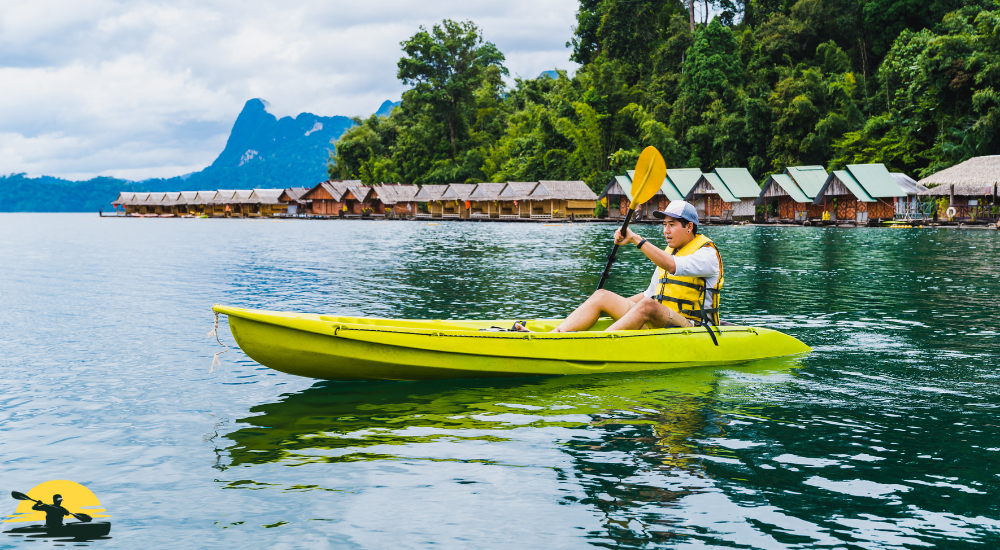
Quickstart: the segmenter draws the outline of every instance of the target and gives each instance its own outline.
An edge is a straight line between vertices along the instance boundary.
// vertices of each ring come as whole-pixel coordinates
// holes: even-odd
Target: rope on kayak
[[[228,346],[221,342],[218,335],[219,313],[215,311],[214,329],[208,333],[208,337],[215,336],[219,345],[225,348],[225,349],[213,355],[212,365],[210,369],[210,373],[214,372],[214,367],[217,365],[221,366],[221,360],[219,359],[219,355],[228,351],[229,351]]]

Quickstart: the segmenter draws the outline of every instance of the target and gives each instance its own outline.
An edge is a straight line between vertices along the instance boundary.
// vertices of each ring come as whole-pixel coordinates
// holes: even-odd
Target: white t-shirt
[[[710,308],[714,297],[714,287],[718,284],[720,269],[719,257],[715,249],[707,246],[699,249],[690,255],[682,256],[674,256],[676,267],[674,275],[689,277],[704,277],[706,281],[706,306]],[[647,297],[654,298],[659,292],[660,287],[659,278],[659,270],[657,266],[652,275],[650,285],[643,294]]]

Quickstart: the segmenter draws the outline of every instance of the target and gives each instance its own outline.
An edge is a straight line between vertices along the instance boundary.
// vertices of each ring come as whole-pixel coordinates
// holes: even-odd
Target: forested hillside
[[[880,162],[918,178],[973,156],[1000,153],[1000,4],[991,0],[749,0],[715,0],[717,18],[694,22],[690,3],[637,0],[581,0],[570,56],[583,66],[570,78],[565,74],[504,84],[504,55],[471,23],[446,21],[405,40],[397,77],[411,87],[388,117],[361,119],[336,142],[338,155],[331,158],[330,175],[339,179],[358,178],[370,183],[396,181],[421,184],[552,179],[584,179],[596,190],[634,163],[643,146],[656,145],[671,167],[747,167],[757,179],[792,165],[819,164],[830,169],[849,163]]]

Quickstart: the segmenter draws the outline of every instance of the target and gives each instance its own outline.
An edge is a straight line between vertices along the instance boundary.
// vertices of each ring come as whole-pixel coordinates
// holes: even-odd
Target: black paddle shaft
[[[598,290],[603,289],[605,283],[609,276],[610,269],[616,258],[617,252],[619,248],[619,244],[615,244],[609,257],[598,287]],[[626,235],[626,231],[635,211],[636,210],[630,209],[627,214],[621,227],[620,232],[623,237]]]

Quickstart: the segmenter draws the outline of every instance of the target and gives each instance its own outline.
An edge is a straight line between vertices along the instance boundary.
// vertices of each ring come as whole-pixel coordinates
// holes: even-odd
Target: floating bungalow
[[[627,213],[632,198],[631,191],[632,180],[635,172],[630,170],[623,176],[615,176],[598,198],[600,200],[608,199],[607,205],[608,209],[608,217],[612,219],[623,219]],[[651,218],[653,210],[662,210],[669,201],[684,199],[671,181],[665,177],[655,195],[648,201],[636,209],[635,220],[647,219]]]
[[[754,205],[764,205],[767,218],[772,221],[788,221],[803,222],[807,220],[808,209],[812,201],[799,187],[788,174],[772,174],[765,182]],[[777,218],[770,218],[767,207],[776,203]]]
[[[370,215],[373,211],[371,201],[373,193],[373,189],[366,185],[360,183],[349,187],[343,197],[345,215],[352,216]]]
[[[301,199],[310,189],[303,187],[292,187],[282,191],[277,200],[285,205],[285,214],[290,215],[304,215],[310,206],[311,201]]]
[[[236,190],[230,200],[226,205],[227,216],[232,217],[249,217],[251,210],[250,196],[252,195],[253,190]]]
[[[117,215],[127,214],[126,205],[134,198],[135,194],[134,192],[120,192],[119,196],[111,203]]]
[[[217,190],[210,199],[206,200],[203,211],[204,214],[211,217],[228,217],[231,211],[233,196],[237,190]]]
[[[416,197],[420,188],[414,184],[391,183],[375,185],[372,190],[373,214],[389,217],[406,217],[415,216],[417,211],[417,204]]]
[[[193,206],[196,212],[200,215],[206,215],[211,216],[213,208],[212,202],[217,191],[209,191],[198,191],[195,199],[190,206]]]
[[[423,185],[414,197],[414,199],[417,203],[426,205],[426,212],[417,212],[416,216],[419,218],[425,218],[434,217],[441,218],[443,213],[442,196],[449,185]]]
[[[341,216],[352,210],[357,202],[353,195],[351,195],[353,203],[349,207],[347,203],[347,197],[350,188],[364,185],[358,180],[327,180],[318,184],[301,195],[298,200],[309,203],[310,207],[307,213],[316,216]],[[360,205],[357,213],[360,214]]]
[[[947,219],[955,221],[996,220],[1000,215],[997,198],[1000,184],[1000,155],[992,155],[972,158],[947,169],[938,172],[918,182],[929,190],[920,192],[920,196],[929,198],[937,201],[936,216],[940,219]],[[946,199],[947,205],[940,199]]]
[[[529,195],[531,210],[530,217],[535,219],[556,218],[568,218],[572,219],[585,218],[592,218],[596,207],[597,195],[582,181],[561,181],[543,180],[538,183]]]
[[[787,167],[782,175],[776,174],[769,177],[760,190],[754,205],[764,205],[769,221],[804,222],[813,219],[819,220],[823,218],[823,205],[814,205],[815,198],[826,181],[828,174],[821,166]],[[772,217],[767,207],[777,202],[777,218]]]
[[[826,218],[832,220],[851,220],[859,224],[865,224],[871,219],[894,219],[896,210],[895,201],[900,197],[905,198],[906,194],[892,177],[883,164],[855,164],[846,166],[844,170],[837,170],[829,174],[812,202],[813,206],[821,206],[827,214]]]
[[[487,182],[485,183],[476,184],[469,196],[470,206],[470,218],[499,218],[500,213],[499,202],[499,194],[506,184],[500,183]]]
[[[442,206],[442,213],[441,217],[447,219],[466,219],[471,218],[472,197],[471,196],[478,184],[466,184],[454,183],[448,185],[441,198]]]
[[[741,202],[738,198],[733,195],[715,172],[702,174],[695,186],[686,198],[690,202],[695,206],[701,220],[708,222],[714,221],[733,222],[733,204]]]
[[[176,215],[182,217],[188,217],[199,214],[194,204],[197,197],[197,191],[182,191],[178,193],[178,197],[173,207],[172,212]]]
[[[760,192],[760,187],[746,168],[716,168],[714,172],[731,195],[739,201],[731,203],[732,209],[732,219],[737,220],[741,219],[746,220],[753,219],[756,214],[755,201]]]
[[[254,189],[245,203],[249,207],[249,211],[245,214],[254,217],[270,217],[287,213],[287,204],[280,201],[279,198],[284,193],[284,189]]]
[[[159,201],[159,205],[157,211],[158,216],[163,217],[176,217],[176,209],[180,206],[180,192],[167,192],[162,195]]]
[[[141,205],[143,208],[143,215],[153,217],[158,216],[162,211],[162,206],[161,202],[163,197],[163,193],[147,193]]]
[[[499,193],[499,218],[504,219],[518,219],[531,217],[531,209],[530,196],[532,192],[537,186],[539,182],[507,182]]]
[[[628,212],[629,205],[632,201],[632,179],[635,174],[635,170],[629,170],[622,176],[615,176],[597,199],[602,201],[607,199],[608,219],[623,219]],[[639,220],[651,218],[654,210],[663,210],[671,200],[682,200],[680,193],[670,180],[664,177],[654,196],[636,209],[634,219]]]

